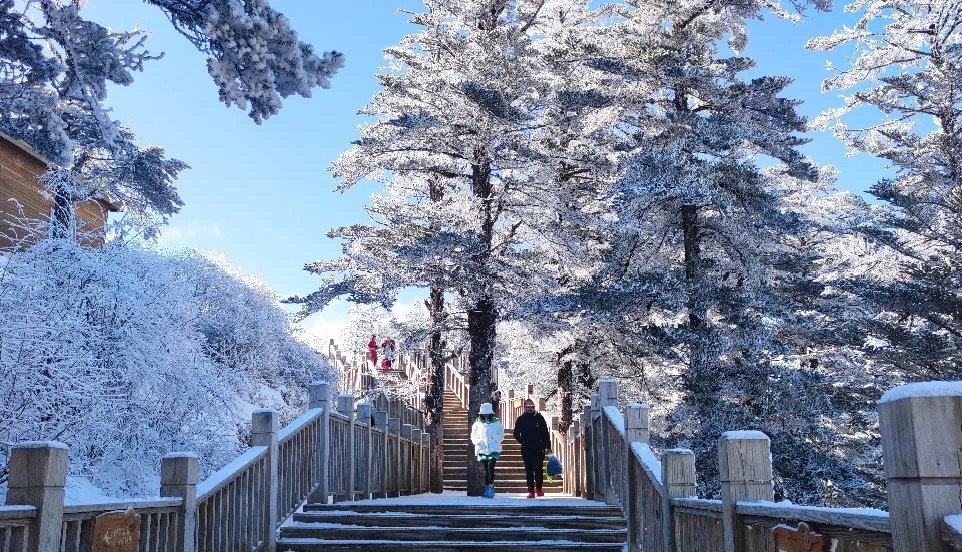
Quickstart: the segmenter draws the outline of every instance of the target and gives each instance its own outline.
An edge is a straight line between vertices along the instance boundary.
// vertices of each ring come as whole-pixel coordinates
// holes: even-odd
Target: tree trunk
[[[429,485],[430,493],[441,493],[443,489],[444,436],[443,425],[444,390],[444,375],[445,367],[443,345],[444,300],[443,289],[435,286],[430,289],[430,299],[426,302],[432,319],[432,330],[429,340],[430,370],[430,378],[428,391],[425,401],[425,430],[430,436],[431,455],[429,461],[431,475]]]
[[[697,206],[685,205],[682,209],[682,225],[684,241],[684,257],[686,281],[688,289],[687,307],[691,337],[689,341],[689,368],[683,379],[688,396],[687,403],[699,412],[705,411],[705,407],[714,403],[714,391],[720,383],[712,372],[712,358],[711,329],[707,323],[707,309],[703,299],[700,295],[700,281],[703,277],[700,254],[700,242]]]
[[[572,422],[573,416],[573,400],[572,396],[573,388],[573,361],[569,358],[564,358],[573,351],[571,347],[568,347],[558,355],[559,367],[557,378],[558,392],[560,408],[560,412],[559,429],[562,433],[566,433]]]
[[[468,415],[469,424],[477,418],[481,403],[492,401],[491,377],[496,331],[497,314],[494,302],[489,299],[479,299],[468,313],[468,329],[471,347],[469,356],[470,372],[470,389]],[[468,457],[467,496],[480,496],[484,490],[484,468],[472,452]]]
[[[426,304],[431,316],[432,331],[429,340],[429,351],[431,367],[429,388],[425,403],[425,430],[430,434],[431,457],[429,461],[431,475],[429,485],[430,493],[443,493],[444,432],[443,427],[444,385],[444,375],[445,367],[443,334],[446,315],[444,309],[444,290],[440,279],[435,281],[430,290],[429,299]],[[444,180],[435,177],[429,184],[429,197],[433,204],[439,204],[444,198]],[[431,230],[440,231],[440,226],[434,226]]]
[[[479,150],[474,153],[476,161],[472,166],[472,194],[481,200],[481,224],[478,235],[479,251],[473,258],[474,270],[477,277],[477,287],[470,291],[473,299],[468,315],[468,329],[471,348],[469,356],[470,372],[470,389],[468,411],[468,424],[476,419],[482,403],[492,401],[491,379],[496,333],[497,312],[493,294],[493,276],[489,269],[489,265],[492,248],[495,217],[492,206],[494,200],[491,176],[491,164],[484,151]],[[480,496],[484,489],[484,469],[474,454],[469,454],[467,474],[467,496]]]
[[[51,238],[56,239],[70,238],[74,236],[75,214],[75,208],[71,192],[64,183],[58,182],[53,191],[53,203],[50,221],[49,234]]]
[[[586,362],[579,362],[578,367],[579,371],[578,382],[580,384],[579,395],[579,401],[581,405],[589,403],[594,388],[598,378],[591,372],[590,365]]]
[[[697,329],[702,326],[705,314],[704,309],[697,297],[700,259],[700,246],[698,232],[697,207],[692,205],[683,205],[682,210],[682,226],[684,242],[684,253],[685,275],[689,293],[688,308],[689,326],[693,329]]]

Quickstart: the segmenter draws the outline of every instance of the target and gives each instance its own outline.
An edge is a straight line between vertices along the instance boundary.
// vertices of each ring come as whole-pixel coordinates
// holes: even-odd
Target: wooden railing
[[[545,399],[535,394],[533,385],[528,384],[525,391],[518,393],[513,389],[501,390],[502,395],[498,407],[498,411],[501,415],[506,430],[513,429],[515,420],[524,412],[523,405],[526,399],[530,399],[534,401],[538,411],[542,413],[545,409],[546,403]],[[557,418],[553,416],[551,424],[553,428],[557,430]]]
[[[147,500],[90,504],[64,505],[63,510],[62,530],[59,551],[64,552],[82,552],[89,549],[94,535],[95,518],[105,512],[135,510],[140,517],[139,549],[150,551],[168,551],[176,541],[177,528],[182,521],[182,500],[176,499]]]
[[[428,381],[429,361],[427,352],[419,349],[405,351],[398,355],[395,360],[391,372],[398,371],[404,374],[410,391],[401,395],[402,401],[417,412],[423,411],[424,397]],[[330,357],[335,358],[340,362],[339,369],[342,375],[342,388],[347,391],[362,394],[368,393],[370,389],[376,387],[376,374],[382,372],[379,368],[373,365],[366,354],[354,356],[354,360],[349,361],[343,356]]]
[[[389,411],[404,412],[397,401],[390,402],[387,410],[374,410],[370,404],[355,404],[353,395],[339,395],[336,413],[329,406],[329,388],[325,382],[311,385],[309,410],[280,431],[276,411],[262,410],[253,412],[251,448],[198,485],[198,457],[191,453],[172,453],[161,459],[161,498],[90,504],[64,505],[67,453],[65,445],[50,442],[22,443],[11,448],[8,505],[0,507],[0,552],[90,552],[95,549],[95,530],[100,516],[139,516],[138,552],[275,552],[276,529],[304,503],[396,496],[428,491],[430,447],[427,434],[396,417],[389,417]]]
[[[813,507],[773,502],[772,472],[769,437],[758,431],[730,431],[720,437],[718,446],[721,501],[695,497],[695,459],[692,452],[683,448],[656,452],[649,447],[648,410],[645,405],[631,404],[619,411],[616,381],[602,379],[590,405],[564,436],[553,431],[554,448],[565,466],[565,492],[619,506],[628,520],[629,550],[676,552],[772,552],[778,550],[857,550],[861,552],[934,552],[946,549],[962,551],[962,505],[959,501],[962,483],[962,383],[913,384],[888,392],[878,404],[891,511]],[[817,538],[825,547],[799,548],[788,541],[814,543]]]
[[[27,552],[28,546],[29,528],[36,516],[37,512],[36,508],[31,506],[0,506],[0,550],[15,552]]]
[[[467,409],[469,404],[470,386],[465,377],[460,371],[456,370],[454,364],[450,363],[446,363],[445,368],[445,387],[456,395],[460,402],[463,408]]]

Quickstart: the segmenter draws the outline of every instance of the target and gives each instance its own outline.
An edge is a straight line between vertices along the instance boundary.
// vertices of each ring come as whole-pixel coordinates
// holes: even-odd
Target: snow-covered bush
[[[160,456],[168,452],[190,450],[200,454],[202,475],[220,467],[246,446],[251,409],[259,407],[279,408],[284,423],[303,410],[305,386],[314,379],[331,379],[325,359],[295,340],[287,315],[278,308],[268,287],[241,277],[221,261],[203,258],[194,253],[162,254],[141,248],[111,243],[99,249],[85,249],[69,240],[43,240],[25,251],[10,254],[0,276],[0,438],[7,445],[26,440],[58,440],[70,445],[70,474],[87,478],[106,492],[115,496],[156,495]],[[7,483],[6,455],[0,458],[0,483]]]

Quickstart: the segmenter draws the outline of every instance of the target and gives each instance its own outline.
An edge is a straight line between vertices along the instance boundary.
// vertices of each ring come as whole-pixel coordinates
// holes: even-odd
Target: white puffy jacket
[[[504,438],[504,429],[502,423],[497,417],[493,417],[491,422],[484,422],[479,417],[472,426],[471,436],[471,440],[474,445],[476,455],[485,455],[500,454],[502,450],[502,442]]]

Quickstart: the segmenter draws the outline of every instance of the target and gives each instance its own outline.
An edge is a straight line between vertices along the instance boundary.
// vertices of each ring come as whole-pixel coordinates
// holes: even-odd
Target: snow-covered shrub
[[[69,240],[44,240],[25,251],[11,254],[0,275],[0,438],[7,445],[27,440],[58,440],[70,445],[70,474],[88,478],[107,493],[117,496],[156,495],[160,456],[168,452],[189,450],[200,454],[202,477],[245,449],[251,410],[257,407],[278,407],[284,423],[303,409],[305,386],[314,379],[331,379],[325,359],[295,340],[287,316],[277,307],[269,288],[244,280],[222,263],[190,253],[171,255],[113,243],[98,249],[84,249]],[[0,483],[7,483],[6,455],[0,458]]]

